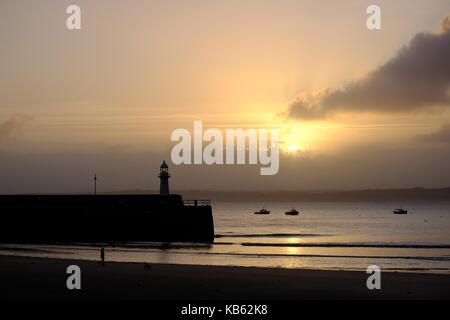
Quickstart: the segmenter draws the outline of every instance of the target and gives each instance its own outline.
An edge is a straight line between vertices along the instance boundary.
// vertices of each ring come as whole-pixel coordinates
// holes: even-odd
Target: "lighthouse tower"
[[[169,178],[171,177],[168,171],[168,166],[164,160],[160,168],[160,173],[158,177],[160,178],[160,195],[163,196],[168,196],[169,194]]]

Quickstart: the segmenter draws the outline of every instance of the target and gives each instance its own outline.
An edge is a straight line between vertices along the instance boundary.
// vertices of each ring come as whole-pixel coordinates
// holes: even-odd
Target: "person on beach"
[[[101,261],[102,265],[105,265],[105,250],[106,249],[102,248],[100,254]]]

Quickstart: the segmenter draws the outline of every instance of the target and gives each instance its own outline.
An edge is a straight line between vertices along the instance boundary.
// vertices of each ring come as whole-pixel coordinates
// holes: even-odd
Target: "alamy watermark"
[[[369,15],[366,21],[366,25],[369,30],[380,30],[381,28],[381,8],[377,5],[371,5],[367,7],[366,13],[369,14]]]
[[[73,4],[66,7],[66,14],[70,15],[66,18],[66,26],[68,30],[81,30],[81,9],[79,5]],[[367,7],[366,12],[369,15],[366,21],[366,25],[369,30],[381,30],[381,10],[379,6],[374,4]]]
[[[365,273],[370,274],[366,282],[367,288],[370,290],[381,290],[381,270],[379,266],[375,265],[369,265]]]
[[[69,15],[66,20],[66,28],[69,30],[81,30],[81,8],[77,5],[71,5],[67,7],[66,12]]]
[[[69,290],[81,290],[81,268],[77,265],[71,265],[67,267],[66,273],[69,274],[69,275],[66,281],[66,285]]]
[[[210,165],[247,165],[260,165],[260,175],[276,175],[279,170],[279,129],[226,129],[225,134],[219,129],[211,128],[203,130],[203,121],[194,121],[194,127],[193,134],[188,130],[183,128],[177,129],[172,132],[171,141],[178,142],[172,149],[171,156],[172,163],[176,165],[199,165],[203,164]]]

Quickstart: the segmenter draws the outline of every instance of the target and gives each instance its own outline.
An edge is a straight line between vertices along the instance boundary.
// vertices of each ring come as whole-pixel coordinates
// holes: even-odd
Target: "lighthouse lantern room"
[[[169,191],[169,178],[171,177],[169,173],[168,166],[164,160],[162,164],[160,167],[160,172],[158,177],[160,178],[160,195],[163,196],[167,196],[170,194]]]

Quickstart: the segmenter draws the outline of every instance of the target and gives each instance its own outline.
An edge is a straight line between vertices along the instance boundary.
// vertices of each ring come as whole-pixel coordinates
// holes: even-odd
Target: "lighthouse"
[[[168,196],[169,194],[169,178],[171,177],[168,171],[168,166],[164,160],[162,164],[160,167],[160,173],[158,177],[160,178],[160,195],[163,196]]]

